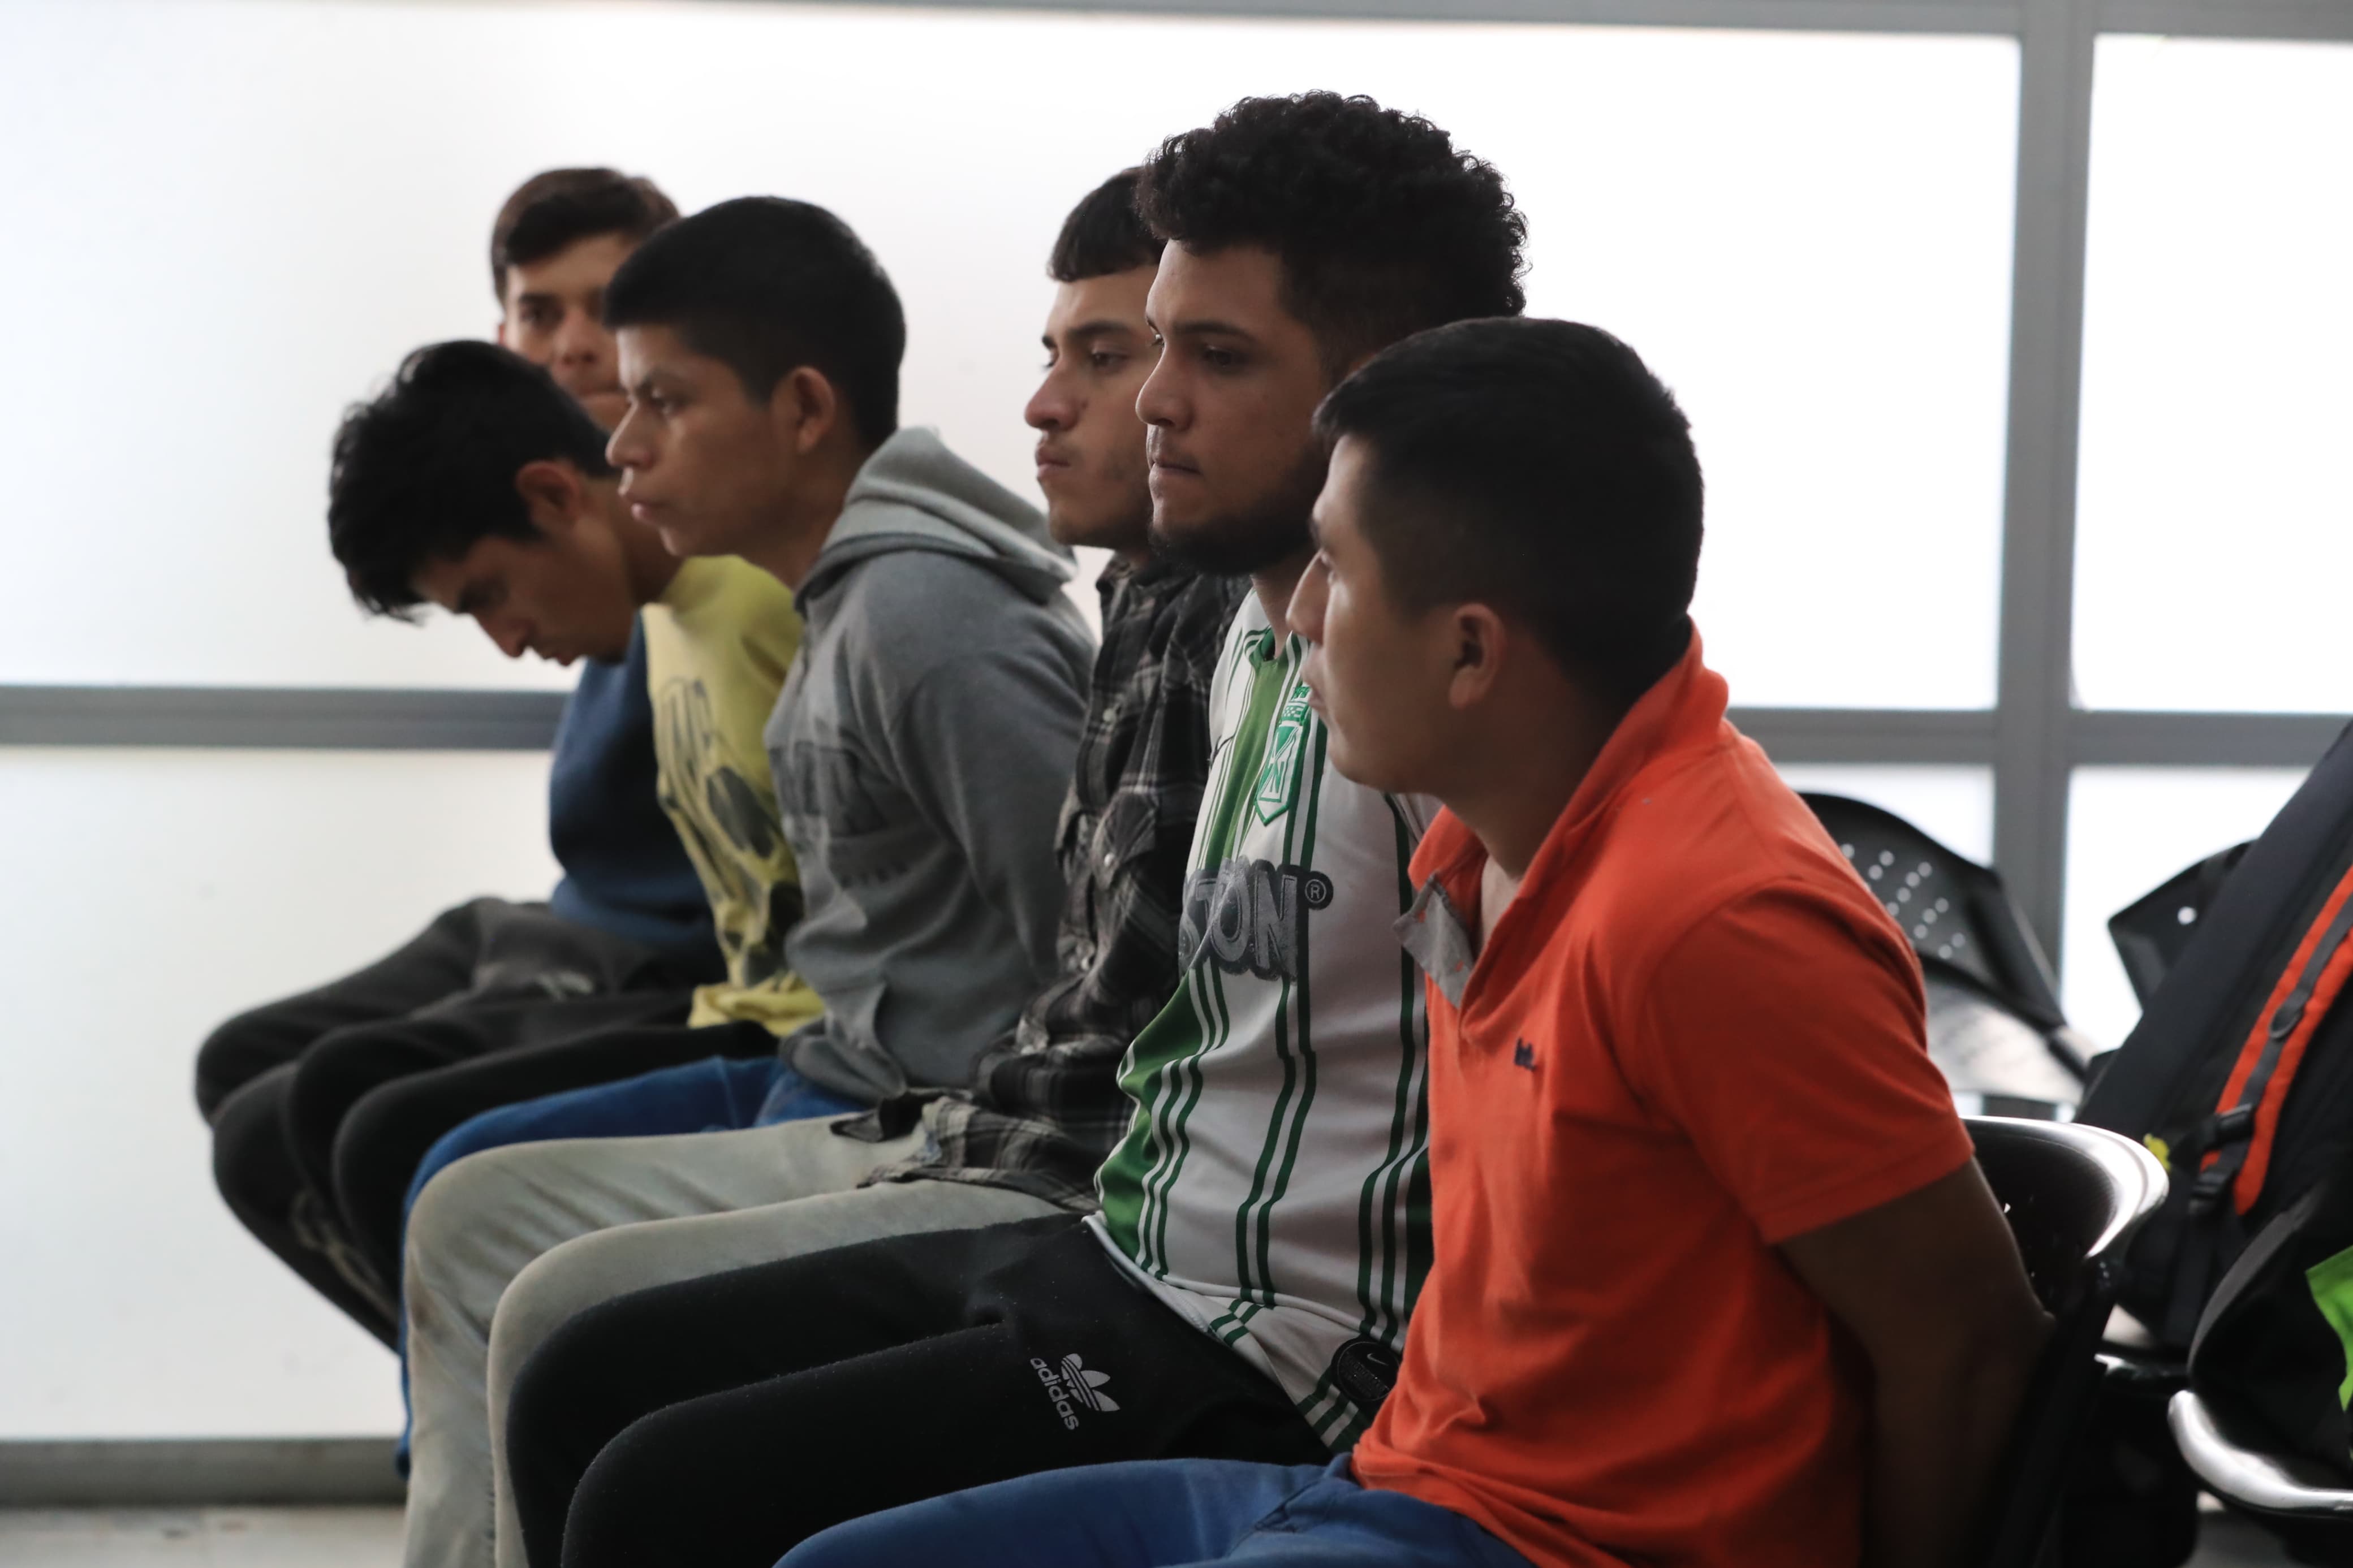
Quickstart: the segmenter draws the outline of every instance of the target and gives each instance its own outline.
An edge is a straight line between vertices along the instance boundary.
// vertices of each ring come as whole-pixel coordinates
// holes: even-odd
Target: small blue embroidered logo
[[[1513,1061],[1514,1066],[1533,1071],[1537,1066],[1535,1047],[1530,1043],[1522,1038],[1515,1043]]]

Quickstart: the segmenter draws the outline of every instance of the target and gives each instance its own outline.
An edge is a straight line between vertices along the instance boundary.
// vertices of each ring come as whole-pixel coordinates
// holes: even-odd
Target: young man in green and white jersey
[[[566,1568],[675,1562],[763,1568],[808,1533],[849,1517],[985,1481],[1076,1464],[1181,1455],[1314,1463],[1355,1441],[1381,1401],[1430,1254],[1422,990],[1393,928],[1413,900],[1408,863],[1431,807],[1354,785],[1330,768],[1283,611],[1313,551],[1307,521],[1324,473],[1313,410],[1348,369],[1390,342],[1449,320],[1518,313],[1524,225],[1499,175],[1425,121],[1327,93],[1242,101],[1208,127],[1171,139],[1146,164],[1138,206],[1166,244],[1146,312],[1164,351],[1137,400],[1148,434],[1155,546],[1204,571],[1253,580],[1225,642],[1210,702],[1213,763],[1192,849],[1178,948],[1181,990],[1131,1045],[1119,1081],[1134,1106],[1128,1131],[1096,1176],[1101,1212],[862,1243],[628,1296],[573,1319],[522,1369],[507,1430],[517,1487],[557,1485]]]
[[[1137,405],[1149,425],[1155,538],[1209,570],[1249,571],[1257,590],[1230,627],[1212,701],[1219,751],[1185,905],[1179,996],[1134,1043],[1121,1080],[1139,1109],[1128,1137],[1098,1174],[1103,1211],[1088,1222],[1153,1294],[1273,1378],[1328,1447],[1350,1446],[1377,1406],[1430,1258],[1422,990],[1393,932],[1413,897],[1406,866],[1436,803],[1364,789],[1329,769],[1324,729],[1300,673],[1306,647],[1283,616],[1311,548],[1306,529],[1324,457],[1305,430],[1314,405],[1345,370],[1392,341],[1449,319],[1518,313],[1522,221],[1493,169],[1459,156],[1436,127],[1357,100],[1316,95],[1241,103],[1212,127],[1170,142],[1153,164],[1143,199],[1146,218],[1168,241],[1150,309],[1166,348]],[[1274,493],[1236,494],[1236,475],[1282,472]],[[1248,466],[1229,457],[1245,440],[1258,448]]]

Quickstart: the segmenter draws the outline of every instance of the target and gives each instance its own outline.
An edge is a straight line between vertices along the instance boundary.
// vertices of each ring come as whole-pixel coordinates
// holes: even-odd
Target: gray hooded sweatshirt
[[[1072,571],[1036,510],[951,453],[932,430],[902,429],[866,461],[797,597],[805,635],[765,732],[785,833],[797,858],[807,911],[786,941],[786,961],[823,998],[828,1012],[781,1042],[786,1062],[821,1085],[869,1101],[919,1087],[965,1087],[978,1051],[1012,1026],[1028,999],[1054,974],[1057,923],[1065,890],[1053,850],[1058,819],[1072,773],[1094,648],[1084,622],[1060,587]]]

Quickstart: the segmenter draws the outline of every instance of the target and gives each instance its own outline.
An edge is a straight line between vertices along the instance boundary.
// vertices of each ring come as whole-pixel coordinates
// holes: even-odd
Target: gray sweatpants
[[[670,1137],[547,1142],[486,1151],[451,1164],[426,1187],[409,1221],[406,1273],[410,1388],[414,1419],[406,1550],[407,1568],[522,1568],[521,1542],[503,1472],[506,1401],[523,1362],[575,1312],[630,1291],[882,1237],[1022,1220],[1057,1212],[1044,1201],[1008,1190],[936,1181],[857,1187],[869,1172],[919,1152],[921,1133],[877,1145],[837,1136],[830,1118],[744,1131]]]

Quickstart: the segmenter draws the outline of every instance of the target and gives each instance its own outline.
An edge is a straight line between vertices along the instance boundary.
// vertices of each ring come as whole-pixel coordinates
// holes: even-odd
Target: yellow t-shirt
[[[730,979],[698,989],[688,1022],[694,1027],[738,1020],[754,1022],[784,1035],[824,1011],[818,996],[784,965],[785,937],[803,911],[797,868],[782,833],[763,733],[803,634],[791,593],[771,574],[738,558],[687,559],[662,596],[642,612],[660,805],[678,832],[706,890]]]

